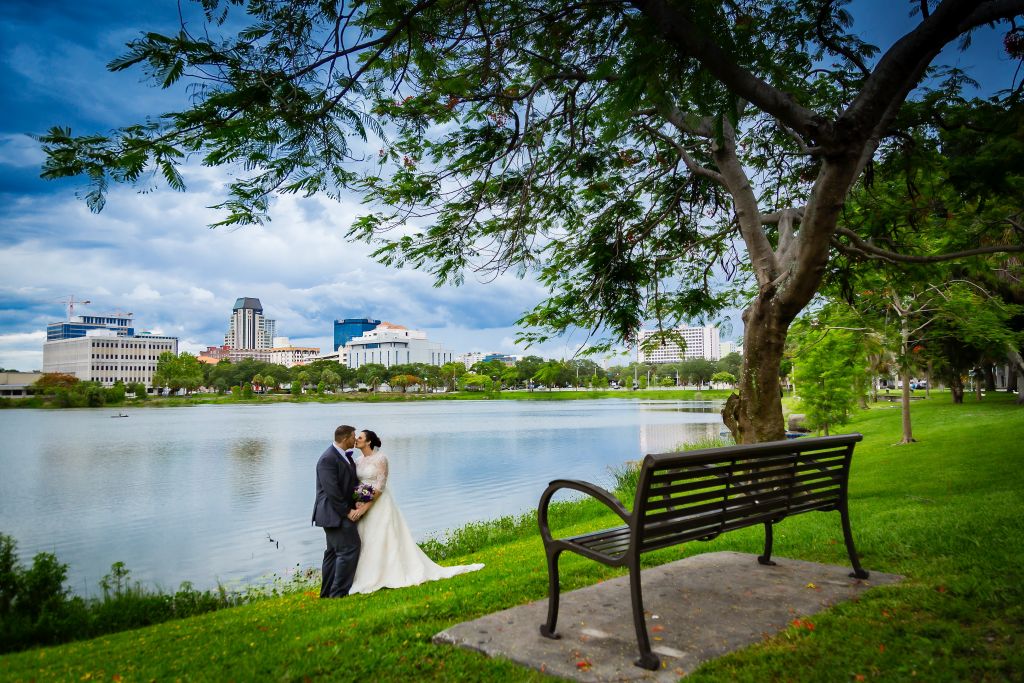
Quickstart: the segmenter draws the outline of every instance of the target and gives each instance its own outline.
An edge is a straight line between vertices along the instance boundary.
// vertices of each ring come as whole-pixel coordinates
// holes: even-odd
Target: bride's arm
[[[377,474],[369,482],[373,489],[373,497],[370,501],[357,504],[357,508],[356,519],[366,514],[380,496],[386,484],[388,476],[388,459],[382,455]]]
[[[374,487],[374,502],[382,494],[387,482],[389,471],[388,461],[386,456],[382,456],[377,481],[376,479],[377,486]]]

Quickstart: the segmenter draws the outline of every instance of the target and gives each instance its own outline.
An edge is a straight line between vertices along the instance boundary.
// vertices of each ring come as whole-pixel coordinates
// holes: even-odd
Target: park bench
[[[632,513],[626,510],[620,501],[605,489],[586,482],[574,480],[553,480],[539,499],[538,520],[547,558],[549,578],[548,617],[540,629],[543,636],[555,639],[559,602],[558,556],[565,549],[612,567],[628,566],[633,617],[640,655],[636,665],[653,671],[659,667],[659,657],[652,652],[645,623],[641,586],[640,557],[643,553],[695,540],[710,540],[727,531],[763,524],[765,531],[764,553],[758,557],[759,564],[772,565],[773,526],[788,516],[816,510],[839,511],[848,555],[853,568],[852,577],[866,579],[869,573],[861,568],[853,543],[847,506],[848,475],[855,443],[863,439],[859,434],[789,440],[646,456],[641,464]],[[548,507],[553,494],[562,489],[581,491],[604,503],[624,521],[622,526],[565,538],[553,539],[548,522]]]

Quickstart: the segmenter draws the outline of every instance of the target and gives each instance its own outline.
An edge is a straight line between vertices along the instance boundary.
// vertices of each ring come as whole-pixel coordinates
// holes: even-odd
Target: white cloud
[[[203,288],[193,286],[189,288],[189,293],[193,301],[200,302],[212,301],[216,298],[212,291]]]
[[[161,298],[160,293],[145,283],[140,283],[129,293],[123,296],[130,301],[138,301],[147,302],[156,300]]]
[[[27,135],[19,134],[2,134],[0,138],[0,164],[5,165],[25,168],[32,167],[39,168],[45,158],[39,144],[33,139]]]
[[[37,330],[29,332],[19,332],[4,334],[0,334],[0,367],[27,371],[42,369],[42,346],[46,336],[45,331]]]
[[[33,333],[65,315],[60,300],[70,295],[92,302],[75,311],[98,313],[133,311],[136,329],[179,336],[181,349],[195,352],[222,343],[233,302],[243,296],[260,298],[267,316],[277,320],[277,335],[290,337],[294,343],[330,348],[333,340],[333,319],[366,315],[425,330],[458,353],[473,349],[513,352],[514,320],[544,297],[544,290],[534,281],[505,275],[483,284],[469,276],[464,286],[435,288],[429,273],[385,267],[370,258],[372,246],[345,241],[344,235],[354,218],[366,209],[355,200],[333,201],[322,197],[277,199],[272,208],[272,220],[266,226],[211,230],[206,226],[219,218],[209,207],[219,200],[214,188],[226,178],[224,171],[191,166],[186,171],[191,189],[186,194],[160,189],[142,195],[127,187],[114,187],[102,214],[93,214],[71,194],[23,195],[1,223],[6,246],[0,249],[0,266],[9,283],[20,283],[3,291],[22,309],[34,311],[18,320],[0,319],[0,333]],[[41,339],[26,338],[17,350],[39,357],[33,368],[41,365]],[[0,363],[11,367],[15,347],[0,347]],[[550,351],[559,351],[565,345],[552,345]]]
[[[21,333],[0,334],[0,350],[10,346],[17,346],[26,343],[40,344],[45,341],[46,335],[45,331],[41,330]]]

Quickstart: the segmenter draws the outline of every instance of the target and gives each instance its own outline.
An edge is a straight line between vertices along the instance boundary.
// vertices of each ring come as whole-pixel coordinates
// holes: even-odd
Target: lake
[[[707,436],[717,436],[722,427],[718,403],[607,399],[567,401],[436,401],[388,403],[229,405],[128,409],[128,418],[112,419],[118,410],[0,410],[0,531],[14,537],[24,564],[40,551],[54,552],[69,568],[69,586],[80,595],[97,595],[99,580],[116,560],[126,564],[135,580],[170,591],[187,579],[200,588],[254,583],[271,574],[284,575],[298,567],[320,566],[324,543],[323,531],[310,525],[315,486],[315,464],[341,422],[377,431],[390,462],[389,483],[416,539],[422,540],[468,523],[532,511],[550,479],[572,477],[608,486],[614,481],[609,468]]]

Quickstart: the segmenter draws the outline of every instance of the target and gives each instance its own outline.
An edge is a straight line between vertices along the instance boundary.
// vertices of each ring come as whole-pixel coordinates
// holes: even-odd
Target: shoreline
[[[255,396],[250,399],[235,399],[229,395],[201,394],[190,396],[155,397],[142,401],[133,400],[90,407],[63,408],[52,404],[41,397],[0,400],[0,409],[68,410],[97,410],[176,407],[203,405],[269,405],[285,403],[345,403],[354,402],[377,403],[445,400],[456,401],[476,400],[481,401],[508,400],[531,401],[548,401],[622,399],[701,401],[713,402],[726,400],[734,389],[681,389],[669,388],[637,390],[591,390],[587,389],[541,390],[528,391],[522,390],[484,393],[480,392],[416,393],[353,392],[324,395],[305,395],[298,397],[286,393]]]

